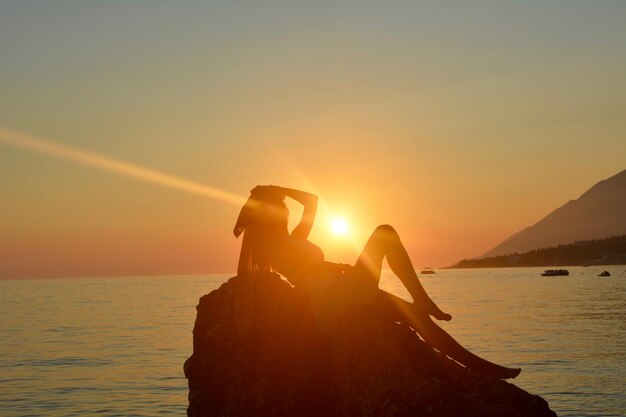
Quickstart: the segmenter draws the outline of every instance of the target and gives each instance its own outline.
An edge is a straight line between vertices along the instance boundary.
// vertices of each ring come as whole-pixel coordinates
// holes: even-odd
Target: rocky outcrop
[[[339,304],[334,293],[328,293],[328,303],[336,306],[323,314],[313,313],[306,295],[274,274],[255,278],[253,297],[254,322],[248,335],[240,337],[235,320],[235,302],[239,277],[232,278],[218,289],[200,298],[193,335],[193,354],[185,363],[184,370],[189,383],[189,399],[188,416],[254,417],[281,416],[482,416],[555,416],[544,400],[509,383],[473,372],[440,354],[420,339],[418,335],[406,325],[396,322],[373,302]]]

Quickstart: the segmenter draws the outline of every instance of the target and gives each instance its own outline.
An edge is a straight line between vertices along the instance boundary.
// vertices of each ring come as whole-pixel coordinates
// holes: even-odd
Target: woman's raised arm
[[[278,187],[285,195],[301,203],[304,207],[303,214],[299,224],[292,231],[291,236],[298,239],[306,240],[308,237],[313,226],[317,210],[318,198],[316,195],[306,192],[290,188]]]
[[[251,190],[252,196],[272,196],[281,200],[286,196],[291,198],[301,203],[304,207],[302,218],[299,223],[292,232],[291,236],[298,239],[307,240],[314,222],[317,208],[318,198],[316,195],[306,192],[294,189],[270,185],[260,185]]]

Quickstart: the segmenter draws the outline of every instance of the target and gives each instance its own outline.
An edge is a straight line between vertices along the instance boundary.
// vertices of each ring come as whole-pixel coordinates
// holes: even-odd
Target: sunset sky
[[[311,240],[324,248],[327,259],[351,263],[372,229],[383,222],[396,226],[416,266],[447,266],[460,259],[482,255],[505,238],[626,167],[626,1],[434,2],[177,2],[155,1],[115,2],[25,2],[16,0],[0,2],[0,278],[97,276],[234,272],[240,242],[231,234],[240,202],[256,184],[276,184],[317,192],[322,202]],[[350,229],[345,236],[334,235],[329,227],[333,216],[345,217]],[[182,181],[176,184],[150,177],[155,173]],[[107,167],[112,160],[129,169]],[[147,176],[130,174],[136,167]]]

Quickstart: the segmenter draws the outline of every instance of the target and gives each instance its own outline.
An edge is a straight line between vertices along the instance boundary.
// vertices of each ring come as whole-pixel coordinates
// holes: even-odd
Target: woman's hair
[[[241,248],[235,285],[234,315],[239,335],[245,337],[251,330],[255,319],[254,308],[254,285],[256,273],[260,271],[267,272],[273,271],[272,261],[269,250],[274,243],[273,238],[287,233],[288,210],[284,202],[284,196],[273,191],[270,187],[261,192],[254,191],[241,210],[233,231],[236,237],[244,233]]]
[[[237,272],[238,276],[242,277],[257,271],[274,271],[269,246],[273,244],[272,238],[288,233],[287,229],[288,211],[283,195],[269,194],[256,194],[251,196],[242,209],[234,229],[234,233],[237,237],[243,232],[243,236]]]

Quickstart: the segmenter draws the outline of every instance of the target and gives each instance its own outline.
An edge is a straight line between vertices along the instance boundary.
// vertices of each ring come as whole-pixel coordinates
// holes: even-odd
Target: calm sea
[[[193,325],[198,298],[219,286],[228,276],[172,276],[166,277],[30,280],[0,280],[0,416],[67,416],[74,415],[137,416],[184,415],[187,403],[187,386],[182,370],[183,361],[191,354]],[[498,363],[524,369],[514,383],[524,389],[544,397],[560,416],[623,416],[626,406],[626,266],[570,268],[570,277],[541,277],[539,268],[464,270],[438,270],[436,275],[422,277],[423,285],[443,309],[453,315],[453,321],[441,325],[472,351]],[[380,286],[403,297],[408,297],[391,273],[385,273]],[[596,277],[601,268],[609,270],[613,276],[609,278]]]

